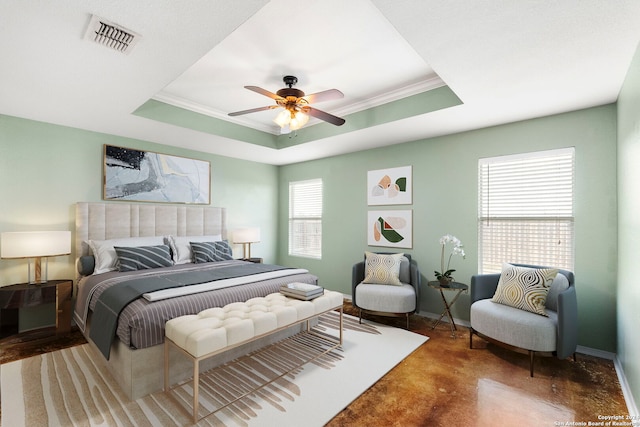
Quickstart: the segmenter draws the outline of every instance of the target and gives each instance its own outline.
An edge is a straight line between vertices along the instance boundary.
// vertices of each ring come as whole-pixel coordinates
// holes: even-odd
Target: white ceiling
[[[286,164],[601,105],[615,101],[640,38],[640,0],[562,0],[462,0],[448,3],[438,0],[292,0],[252,1],[192,0],[184,3],[173,0],[60,0],[53,2],[25,0],[0,2],[0,114],[9,115],[272,164]],[[262,131],[278,133],[271,121],[277,110],[230,118],[226,113],[269,105],[274,101],[242,87],[251,84],[274,92],[283,87],[282,76],[291,73],[299,78],[297,86],[308,94],[337,87],[345,94],[344,99],[313,105],[319,109],[347,118],[349,114],[445,84],[462,100],[462,105],[314,140],[278,150],[140,117],[132,113],[151,98]],[[92,14],[117,23],[143,36],[127,56],[83,39]]]

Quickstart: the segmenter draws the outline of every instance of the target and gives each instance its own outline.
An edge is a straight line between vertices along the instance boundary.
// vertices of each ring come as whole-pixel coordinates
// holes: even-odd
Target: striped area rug
[[[288,373],[300,360],[314,358],[326,348],[326,342],[307,334],[296,335],[211,370],[201,376],[200,395],[200,426],[322,426],[421,344],[429,338],[405,330],[369,323],[359,324],[356,318],[345,315],[344,343],[341,349],[336,349]],[[2,365],[0,369],[1,376],[2,426],[191,426],[190,411],[192,388],[189,381],[172,391],[173,397],[161,391],[133,401],[127,399],[109,374],[99,369],[94,360],[96,356],[86,344]],[[330,313],[322,317],[316,329],[321,333],[337,336],[338,313]],[[267,385],[254,392],[253,388],[266,383]]]

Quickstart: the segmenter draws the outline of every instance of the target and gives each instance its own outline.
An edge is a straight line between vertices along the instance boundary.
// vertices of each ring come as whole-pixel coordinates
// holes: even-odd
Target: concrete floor
[[[624,417],[628,412],[613,362],[577,353],[576,363],[572,359],[560,360],[554,357],[536,357],[534,377],[529,376],[529,356],[511,351],[473,336],[473,349],[469,349],[469,329],[458,326],[458,338],[452,338],[448,323],[440,324],[436,329],[432,329],[433,320],[419,316],[411,316],[410,330],[431,337],[426,342],[332,420],[328,427],[349,426],[553,426],[581,425],[574,422],[594,423],[603,422],[602,417],[616,415]],[[404,327],[405,319],[365,316],[369,320]],[[352,306],[346,302],[344,312],[357,315]]]

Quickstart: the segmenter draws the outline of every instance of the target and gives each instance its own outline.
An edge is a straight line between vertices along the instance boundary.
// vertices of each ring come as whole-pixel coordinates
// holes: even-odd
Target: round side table
[[[432,329],[435,329],[440,323],[445,315],[448,317],[451,329],[452,336],[456,337],[457,328],[451,313],[451,308],[455,303],[461,294],[468,291],[469,285],[457,282],[451,282],[447,285],[443,285],[438,281],[429,281],[428,286],[433,288],[439,290],[444,306],[444,310],[438,319],[433,325]],[[449,301],[445,298],[444,291],[452,291],[456,292],[453,298]]]

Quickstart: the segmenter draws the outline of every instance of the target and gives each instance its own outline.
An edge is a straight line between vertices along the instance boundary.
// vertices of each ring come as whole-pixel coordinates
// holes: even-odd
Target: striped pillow
[[[492,301],[545,316],[548,316],[545,305],[550,286],[558,273],[558,269],[541,269],[522,267],[518,267],[504,263],[496,291],[493,297]]]
[[[190,242],[191,248],[194,258],[194,263],[200,263],[220,261],[229,260],[233,259],[231,249],[227,241],[206,242]]]
[[[114,247],[118,257],[118,269],[120,272],[141,270],[172,266],[173,263],[168,245],[159,245],[155,246],[125,247]]]

